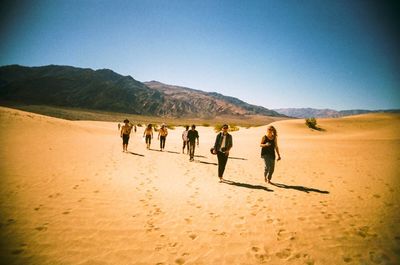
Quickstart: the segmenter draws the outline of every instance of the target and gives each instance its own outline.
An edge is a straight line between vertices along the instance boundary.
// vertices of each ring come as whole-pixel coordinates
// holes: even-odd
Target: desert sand
[[[196,152],[195,162],[190,162],[187,154],[181,154],[181,127],[169,131],[165,152],[157,151],[159,143],[155,135],[151,150],[147,150],[142,139],[143,127],[132,133],[127,154],[123,152],[116,122],[68,121],[2,107],[0,107],[0,172],[1,176],[0,261],[5,264],[400,264],[400,185],[400,115],[388,114],[373,114],[334,119],[318,119],[318,124],[326,131],[314,131],[306,127],[303,120],[287,120],[273,123],[278,131],[282,160],[277,162],[272,185],[264,182],[259,143],[268,126],[233,131],[233,146],[224,176],[230,183],[219,183],[217,176],[217,158],[209,153],[216,135],[211,127],[199,127],[200,145]]]

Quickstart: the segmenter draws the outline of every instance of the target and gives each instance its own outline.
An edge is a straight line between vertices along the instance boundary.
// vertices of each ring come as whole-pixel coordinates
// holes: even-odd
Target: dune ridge
[[[181,127],[171,131],[167,139],[165,152],[157,152],[158,142],[155,135],[151,150],[146,150],[142,137],[142,128],[132,135],[127,153],[123,153],[116,122],[67,121],[7,108],[0,107],[0,169],[1,175],[0,260],[8,264],[398,264],[400,257],[399,175],[400,147],[399,127],[400,116],[395,114],[371,114],[335,119],[318,119],[319,126],[327,131],[313,131],[304,126],[304,119],[273,122],[278,131],[282,160],[277,163],[272,185],[266,185],[263,180],[263,163],[259,156],[259,142],[267,126],[240,130],[232,133],[234,144],[225,174],[226,183],[218,183],[216,160],[208,151],[216,137],[211,128],[199,127],[200,145],[196,152],[195,162],[190,163],[186,155],[181,154]]]

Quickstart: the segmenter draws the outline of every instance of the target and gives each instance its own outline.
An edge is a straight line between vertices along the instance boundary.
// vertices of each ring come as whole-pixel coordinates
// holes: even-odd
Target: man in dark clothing
[[[188,136],[187,134],[188,139],[190,160],[191,162],[194,161],[194,154],[195,150],[196,140],[197,138],[197,147],[199,144],[199,135],[197,130],[195,130],[196,126],[194,125],[192,125],[191,128],[192,129],[188,131]]]
[[[227,162],[229,154],[229,152],[233,145],[232,134],[231,136],[228,132],[228,125],[224,124],[222,128],[222,132],[218,133],[214,146],[214,150],[217,152],[218,162],[218,176],[221,183],[223,180],[223,175]]]

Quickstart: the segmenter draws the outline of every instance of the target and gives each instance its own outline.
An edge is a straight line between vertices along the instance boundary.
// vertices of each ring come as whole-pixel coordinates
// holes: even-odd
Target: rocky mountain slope
[[[285,116],[276,112],[262,107],[249,104],[233,97],[229,97],[216,93],[209,93],[198,90],[164,84],[155,81],[143,83],[136,80],[130,76],[123,76],[107,69],[96,70],[64,66],[51,65],[40,67],[27,67],[16,65],[0,67],[0,100],[8,102],[80,108],[120,112],[145,115],[176,117],[191,117],[210,118],[223,115],[237,116],[244,115],[254,115]]]

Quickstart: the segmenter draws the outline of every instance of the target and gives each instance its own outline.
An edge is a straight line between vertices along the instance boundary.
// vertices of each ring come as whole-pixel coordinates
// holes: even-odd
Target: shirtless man
[[[127,152],[127,150],[130,134],[132,129],[132,125],[130,124],[128,119],[126,119],[124,120],[124,124],[121,128],[120,135],[123,141],[123,152]]]

